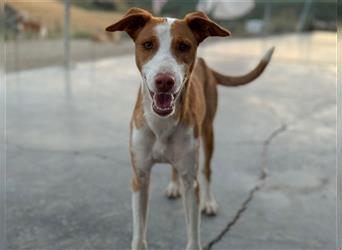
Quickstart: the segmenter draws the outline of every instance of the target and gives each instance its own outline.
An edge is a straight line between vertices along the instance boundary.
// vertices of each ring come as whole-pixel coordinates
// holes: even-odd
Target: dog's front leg
[[[149,191],[149,186],[150,170],[142,171],[144,172],[138,170],[133,179],[133,192],[132,199],[133,221],[133,231],[132,250],[147,250],[146,232],[147,216],[148,211]]]
[[[181,179],[183,190],[183,200],[185,211],[185,216],[187,227],[187,233],[188,239],[187,250],[201,250],[200,235],[200,223],[199,208],[200,200],[199,189],[199,185],[197,179],[197,153],[192,153],[186,156],[186,159],[180,167]]]

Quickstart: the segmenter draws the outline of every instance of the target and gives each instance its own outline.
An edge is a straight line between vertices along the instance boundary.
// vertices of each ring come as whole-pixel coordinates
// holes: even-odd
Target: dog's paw
[[[215,216],[217,213],[218,207],[217,202],[213,199],[209,199],[211,200],[206,200],[203,202],[201,210],[202,210],[202,213],[208,216]]]
[[[132,250],[148,250],[147,243],[146,241],[133,241],[132,244]]]
[[[202,248],[201,248],[199,243],[195,244],[197,243],[193,244],[188,244],[186,248],[186,250],[202,250]]]
[[[179,183],[178,183],[171,181],[168,186],[165,193],[168,198],[171,199],[175,199],[180,197],[181,196],[180,187]]]

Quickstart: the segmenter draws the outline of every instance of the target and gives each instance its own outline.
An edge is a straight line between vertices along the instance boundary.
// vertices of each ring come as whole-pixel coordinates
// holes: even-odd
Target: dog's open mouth
[[[157,92],[150,91],[150,94],[152,98],[152,107],[154,112],[160,116],[167,116],[173,112],[175,106],[174,103],[175,98],[176,94]]]

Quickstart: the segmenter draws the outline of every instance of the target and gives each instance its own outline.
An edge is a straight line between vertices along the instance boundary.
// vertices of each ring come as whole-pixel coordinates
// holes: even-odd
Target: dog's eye
[[[149,41],[145,42],[143,44],[144,49],[149,50],[151,50],[153,47],[153,42]]]
[[[182,52],[185,52],[189,50],[190,49],[190,45],[187,44],[183,42],[182,42],[178,44],[178,50]]]

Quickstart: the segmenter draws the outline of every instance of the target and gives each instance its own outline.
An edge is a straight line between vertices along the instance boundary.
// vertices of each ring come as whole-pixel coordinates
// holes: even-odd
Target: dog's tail
[[[253,70],[246,74],[241,76],[230,76],[224,75],[216,71],[211,69],[212,72],[218,84],[226,86],[229,86],[234,87],[244,85],[249,83],[261,75],[261,74],[264,70],[270,61],[274,50],[275,49],[274,47],[270,48],[267,52],[256,67]]]

